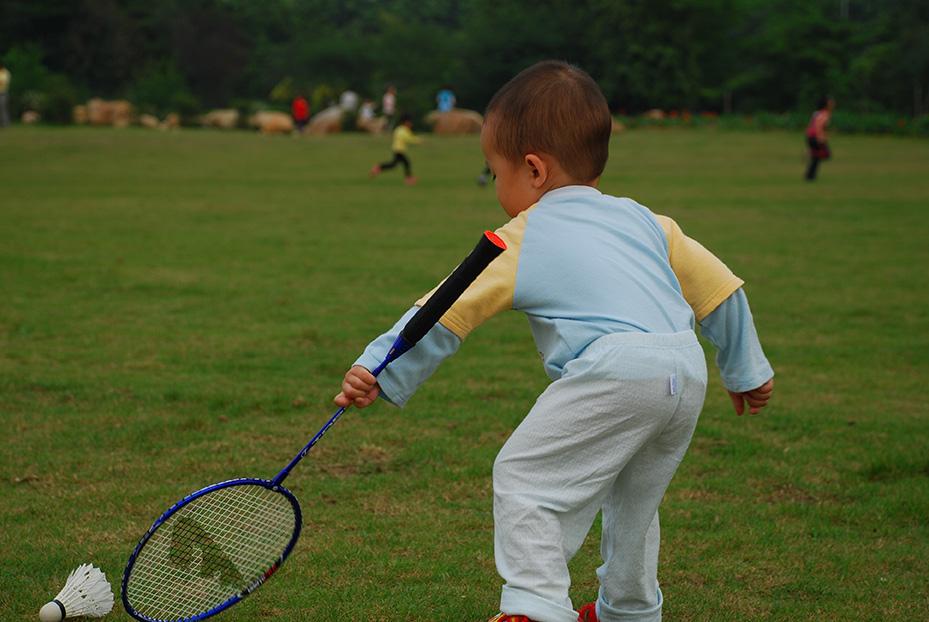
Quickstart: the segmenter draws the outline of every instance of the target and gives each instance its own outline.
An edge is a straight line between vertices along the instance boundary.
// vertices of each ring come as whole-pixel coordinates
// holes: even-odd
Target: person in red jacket
[[[291,111],[295,126],[298,132],[302,133],[308,123],[310,116],[310,107],[306,98],[302,95],[298,95],[293,101],[291,107]]]

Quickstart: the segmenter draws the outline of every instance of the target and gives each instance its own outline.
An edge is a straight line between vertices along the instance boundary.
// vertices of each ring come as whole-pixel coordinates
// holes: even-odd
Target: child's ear
[[[549,174],[549,170],[546,163],[542,158],[535,154],[526,154],[524,160],[529,169],[531,177],[531,183],[534,188],[542,188],[547,181]]]

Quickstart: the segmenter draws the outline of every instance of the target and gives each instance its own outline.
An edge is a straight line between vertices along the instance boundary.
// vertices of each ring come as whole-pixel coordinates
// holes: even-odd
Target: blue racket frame
[[[340,407],[295,457],[271,480],[251,478],[240,478],[214,484],[194,492],[177,502],[158,518],[140,540],[130,557],[123,574],[121,589],[122,602],[126,612],[138,620],[145,622],[168,622],[162,619],[152,618],[137,611],[129,602],[127,592],[128,581],[139,554],[156,531],[173,515],[196,499],[221,489],[239,485],[258,485],[285,496],[291,504],[295,512],[296,521],[293,534],[285,549],[276,562],[261,576],[244,589],[219,605],[202,613],[170,622],[194,622],[205,619],[221,612],[239,602],[263,584],[284,562],[291,552],[300,536],[302,525],[302,512],[295,496],[280,484],[307,454],[349,407]],[[385,358],[371,373],[377,377],[385,367],[412,347],[402,335],[397,337]]]
[[[148,622],[167,622],[163,619],[153,618],[136,611],[128,601],[127,588],[128,580],[139,554],[150,539],[168,519],[193,501],[207,494],[226,488],[245,485],[260,486],[284,496],[290,502],[295,514],[295,522],[293,534],[281,555],[262,575],[245,588],[219,605],[207,611],[171,622],[193,622],[205,619],[221,612],[239,602],[259,587],[280,568],[293,549],[301,533],[302,525],[302,512],[296,497],[284,486],[269,480],[254,478],[238,478],[214,484],[189,494],[165,511],[152,525],[139,541],[129,559],[122,578],[121,589],[122,603],[127,613],[137,620]]]

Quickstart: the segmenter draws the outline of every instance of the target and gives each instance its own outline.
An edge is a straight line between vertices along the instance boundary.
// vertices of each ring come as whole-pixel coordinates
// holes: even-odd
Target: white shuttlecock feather
[[[59,622],[65,618],[84,616],[89,617],[102,617],[112,610],[114,599],[111,587],[103,572],[90,564],[82,564],[69,575],[63,588],[53,600],[43,606],[39,612],[40,622]]]

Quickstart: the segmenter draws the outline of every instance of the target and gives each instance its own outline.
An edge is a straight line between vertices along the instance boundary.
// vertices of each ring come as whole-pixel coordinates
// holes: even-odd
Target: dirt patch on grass
[[[386,449],[375,444],[362,443],[357,448],[353,456],[348,460],[343,459],[339,461],[322,461],[318,463],[318,468],[324,473],[338,479],[343,479],[360,475],[367,475],[375,473],[383,473],[388,471],[393,458],[391,453]]]

